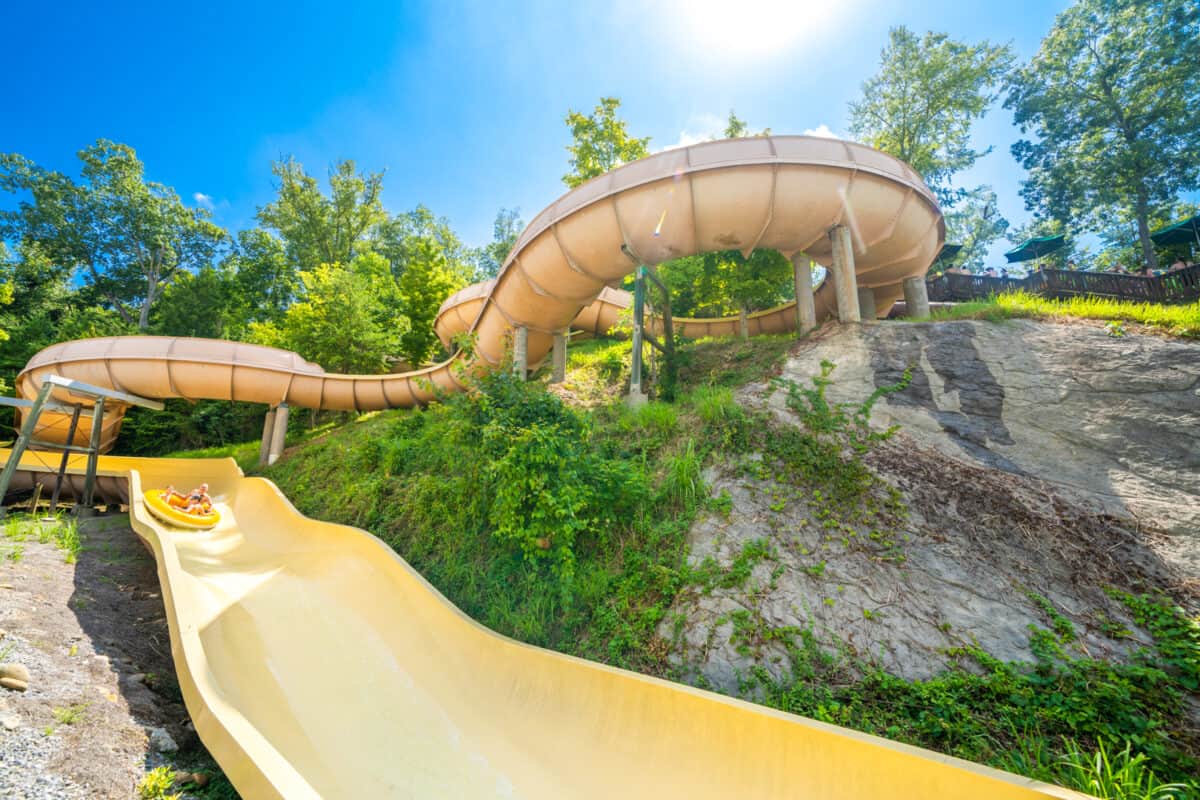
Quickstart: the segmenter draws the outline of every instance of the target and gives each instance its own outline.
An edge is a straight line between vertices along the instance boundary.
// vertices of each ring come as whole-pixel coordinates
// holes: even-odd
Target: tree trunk
[[[1142,250],[1145,265],[1152,270],[1158,269],[1157,257],[1153,247],[1153,243],[1150,237],[1148,200],[1144,189],[1139,189],[1137,194],[1136,211],[1139,238]]]

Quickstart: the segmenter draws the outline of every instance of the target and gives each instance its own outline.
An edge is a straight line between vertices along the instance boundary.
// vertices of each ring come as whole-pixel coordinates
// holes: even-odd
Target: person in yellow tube
[[[212,500],[208,492],[208,483],[203,483],[185,495],[178,492],[172,486],[168,486],[164,493],[164,498],[171,507],[182,509],[185,513],[200,514],[212,513]]]

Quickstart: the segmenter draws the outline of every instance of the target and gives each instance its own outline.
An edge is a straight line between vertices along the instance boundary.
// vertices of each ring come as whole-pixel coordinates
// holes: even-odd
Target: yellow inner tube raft
[[[167,491],[154,489],[143,492],[143,498],[145,506],[150,513],[161,521],[173,526],[198,530],[204,530],[214,527],[220,520],[220,514],[215,508],[209,513],[198,514],[186,512],[182,509],[171,506],[166,499]]]

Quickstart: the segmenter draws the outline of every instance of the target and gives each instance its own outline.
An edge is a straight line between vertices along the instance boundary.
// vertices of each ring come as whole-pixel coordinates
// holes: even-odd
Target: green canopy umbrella
[[[1006,260],[1011,263],[1031,260],[1059,250],[1065,245],[1065,233],[1056,236],[1036,237],[1030,238],[1013,250],[1005,253]]]
[[[1161,246],[1185,244],[1195,244],[1200,247],[1200,214],[1173,224],[1154,233],[1151,238],[1154,243]]]
[[[944,244],[934,263],[951,260],[962,250],[962,245],[952,244]]]

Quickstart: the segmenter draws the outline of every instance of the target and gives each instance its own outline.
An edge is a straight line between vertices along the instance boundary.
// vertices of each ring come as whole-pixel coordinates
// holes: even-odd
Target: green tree
[[[288,258],[282,241],[265,230],[254,228],[238,232],[235,245],[221,266],[226,273],[232,273],[239,303],[245,315],[245,322],[279,321],[300,289],[299,271],[295,263]]]
[[[465,285],[465,281],[451,269],[439,244],[429,238],[417,238],[413,243],[407,267],[397,281],[400,304],[411,324],[400,337],[399,352],[415,367],[427,362],[440,345],[433,326],[440,304],[452,293]]]
[[[167,287],[154,312],[154,331],[163,335],[199,337],[221,339],[236,338],[245,330],[245,309],[235,275],[223,269],[206,266],[194,273],[185,273]]]
[[[497,214],[493,228],[493,241],[479,249],[476,260],[476,281],[496,277],[525,226],[520,217],[519,209],[502,209]]]
[[[968,168],[991,149],[977,150],[970,145],[971,125],[983,116],[996,97],[1012,59],[1009,47],[983,42],[972,45],[952,40],[945,34],[929,32],[920,38],[904,26],[891,29],[888,44],[882,51],[879,72],[863,84],[861,99],[850,104],[850,131],[864,143],[897,157],[915,169],[944,203],[950,205],[962,195],[952,188],[951,177]]]
[[[1175,200],[1180,192],[1196,188],[1200,179],[1200,56],[1200,7],[1192,0],[1081,0],[1060,14],[1031,62],[1012,76],[1006,102],[1022,131],[1034,135],[1013,145],[1013,154],[1030,173],[1021,191],[1029,208],[1043,215],[1097,227],[1121,214],[1135,220],[1143,263],[1152,268],[1158,266],[1149,228],[1155,210]]]
[[[738,138],[758,136],[769,136],[771,133],[771,129],[767,128],[757,133],[752,133],[745,121],[737,117],[735,111],[731,108],[727,121],[727,125],[723,133],[723,138]]]
[[[650,137],[641,138],[631,137],[628,133],[625,121],[616,117],[621,101],[613,97],[603,97],[589,116],[570,109],[565,119],[574,143],[568,146],[570,172],[563,176],[563,181],[571,189],[594,177],[604,174],[621,165],[647,156]]]
[[[438,217],[424,205],[418,205],[415,209],[394,216],[381,223],[374,231],[372,243],[374,249],[388,260],[392,273],[397,280],[401,278],[411,262],[431,244],[437,249],[450,272],[465,282],[473,279],[475,271],[473,252],[463,244],[446,217]]]
[[[1008,221],[998,213],[996,193],[986,186],[980,186],[966,194],[945,216],[947,241],[961,245],[962,249],[954,260],[958,266],[977,273],[983,267],[990,245],[1004,235],[1009,225]]]
[[[340,160],[329,171],[329,196],[324,195],[318,181],[305,172],[303,166],[291,158],[272,164],[272,170],[279,182],[277,200],[257,210],[257,217],[264,226],[277,232],[284,242],[287,255],[298,269],[312,271],[322,264],[348,264],[358,255],[370,249],[368,236],[375,227],[388,219],[381,200],[383,173],[359,173],[353,160]]]
[[[386,371],[388,358],[398,351],[401,338],[410,328],[409,320],[397,311],[400,299],[386,260],[377,254],[367,253],[356,258],[348,265],[324,264],[300,273],[302,287],[300,299],[289,308],[280,323],[256,323],[251,326],[251,338],[257,342],[292,350],[332,371],[344,373],[378,373]]]
[[[34,242],[48,259],[64,268],[83,270],[96,294],[127,323],[136,322],[139,329],[147,329],[152,307],[166,286],[182,272],[210,263],[226,234],[211,222],[207,210],[186,208],[172,188],[144,180],[144,166],[131,147],[102,139],[77,154],[82,163],[80,183],[64,175],[41,167],[18,154],[0,154],[0,190],[24,195],[15,209],[0,212],[0,238],[21,242]]]

